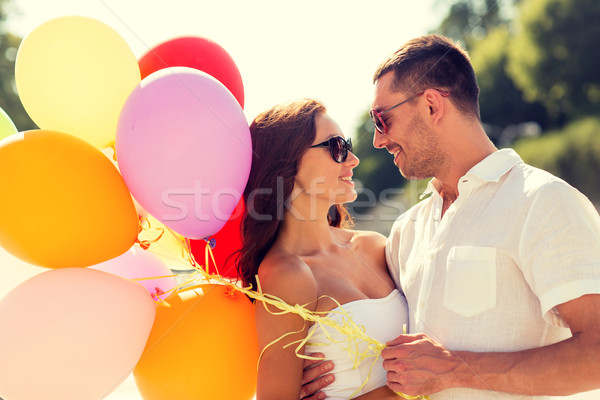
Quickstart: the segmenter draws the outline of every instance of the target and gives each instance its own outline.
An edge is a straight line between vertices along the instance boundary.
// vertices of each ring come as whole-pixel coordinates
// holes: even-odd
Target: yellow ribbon
[[[185,282],[164,293],[180,293],[194,287],[198,280],[204,280],[208,283],[218,283],[228,286],[232,292],[236,291],[242,293],[251,298],[262,302],[266,310],[274,315],[295,314],[299,316],[306,322],[311,322],[319,326],[330,341],[343,346],[348,353],[350,358],[354,361],[354,368],[370,356],[374,359],[369,372],[366,378],[352,396],[358,393],[367,383],[374,366],[386,345],[367,335],[364,327],[358,325],[354,322],[349,314],[338,301],[328,296],[322,296],[318,299],[329,298],[337,305],[337,309],[323,312],[311,311],[304,305],[291,305],[276,296],[263,292],[257,275],[257,289],[253,291],[251,286],[247,287],[241,287],[218,274],[209,274],[209,261],[213,264],[217,272],[216,263],[208,242],[206,243],[205,252],[204,268],[196,262],[189,248],[189,243],[186,239],[185,246],[182,242],[184,257],[194,270]],[[310,330],[305,338],[286,344],[285,347],[296,345],[295,352],[299,358],[317,360],[321,359],[302,354],[301,349],[309,342],[316,330]],[[259,362],[266,350],[283,339],[298,332],[288,332],[270,343],[263,349],[259,357]],[[326,329],[328,327],[334,329],[343,335],[345,339],[341,341],[333,338]],[[400,396],[408,400],[427,400],[429,396],[411,396],[396,392]],[[328,314],[342,314],[341,322],[328,318]],[[164,306],[170,307],[169,303],[155,295],[154,299]],[[366,349],[360,353],[358,345],[361,341],[367,343]],[[266,305],[270,305],[280,311],[270,311]],[[317,343],[310,343],[314,345],[325,345]],[[140,278],[139,280],[157,278]]]

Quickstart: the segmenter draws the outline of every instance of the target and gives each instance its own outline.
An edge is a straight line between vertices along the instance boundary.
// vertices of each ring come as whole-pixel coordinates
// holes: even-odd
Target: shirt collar
[[[513,168],[517,164],[522,162],[521,157],[512,149],[505,148],[507,149],[502,149],[491,154],[470,169],[465,176],[474,176],[479,178],[485,182],[498,182],[500,178]]]
[[[432,178],[428,183],[427,187],[424,192],[420,195],[420,200],[424,199],[427,196],[433,193],[438,193],[438,191],[435,185],[435,181],[437,182],[436,178]]]
[[[492,153],[470,169],[464,176],[478,177],[482,182],[498,182],[502,176],[512,169],[514,166],[522,161],[521,157],[512,149],[505,148]],[[436,178],[434,178],[429,181],[426,189],[420,197],[422,199],[432,193],[439,193],[439,184]]]

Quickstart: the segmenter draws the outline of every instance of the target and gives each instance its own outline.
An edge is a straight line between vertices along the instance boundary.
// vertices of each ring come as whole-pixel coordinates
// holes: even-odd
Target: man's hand
[[[325,394],[319,391],[334,382],[334,375],[330,373],[327,373],[334,369],[332,361],[310,360],[305,360],[302,381],[302,388],[300,394],[300,399],[307,400],[321,400],[326,398]],[[319,358],[324,358],[324,354],[320,353],[313,353],[308,356]]]
[[[414,396],[432,394],[451,387],[454,380],[452,374],[461,363],[460,359],[442,345],[435,342],[425,335],[421,334],[411,334],[409,335],[402,335],[387,343],[387,347],[382,351],[383,367],[388,371],[387,376],[388,381],[387,386],[394,391],[408,395]]]

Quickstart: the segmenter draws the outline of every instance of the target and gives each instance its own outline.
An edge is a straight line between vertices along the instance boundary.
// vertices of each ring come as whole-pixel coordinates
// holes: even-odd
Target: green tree
[[[573,118],[598,112],[600,107],[600,53],[597,46],[600,35],[600,3],[596,0],[527,0],[521,5],[517,32],[510,46],[509,52],[508,69],[510,75],[529,100],[538,100],[546,106],[552,117],[560,123]]]
[[[15,67],[15,60],[18,47],[22,39],[5,31],[5,23],[7,16],[5,10],[10,0],[0,0],[0,107],[8,114],[19,131],[37,128],[24,109],[22,104],[17,94],[14,75]]]
[[[447,16],[444,18],[435,32],[461,42],[468,51],[478,41],[483,38],[496,27],[509,24],[514,4],[519,2],[519,0],[459,0],[450,5]],[[446,5],[448,0],[439,0],[437,5]]]
[[[518,140],[513,147],[521,156],[525,162],[550,172],[562,178],[578,189],[596,203],[600,203],[600,187],[597,180],[600,175],[600,117],[594,116],[589,116],[570,122],[562,129],[552,131],[538,138]]]
[[[522,92],[516,85],[506,70],[508,62],[508,49],[511,38],[510,29],[506,26],[502,25],[491,30],[486,37],[475,43],[471,52],[471,60],[476,73],[480,90],[480,103],[481,117],[483,122],[495,129],[488,129],[488,134],[499,142],[503,131],[505,136],[509,135],[505,129],[508,126],[530,121],[535,121],[543,128],[548,127],[548,118],[546,110],[541,103],[526,101]],[[512,139],[504,137],[505,141]],[[495,136],[492,132],[499,132]]]

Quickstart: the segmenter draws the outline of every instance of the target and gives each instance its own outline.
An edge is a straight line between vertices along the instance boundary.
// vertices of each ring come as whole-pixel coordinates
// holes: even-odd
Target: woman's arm
[[[259,345],[259,349],[262,353],[258,368],[257,395],[257,400],[298,400],[300,392],[304,359],[298,357],[296,353],[298,344],[286,345],[306,338],[309,326],[302,317],[295,314],[274,315],[281,310],[269,305],[265,308],[264,303],[257,301],[255,305],[255,313]],[[272,257],[263,261],[259,270],[259,279],[264,292],[279,297],[291,305],[303,305],[309,310],[314,311],[317,297],[316,286],[312,273],[308,267],[300,260],[278,257]],[[297,352],[302,355],[304,350],[302,346]],[[271,345],[271,343],[282,337],[284,338]]]
[[[354,400],[399,400],[404,398],[399,396],[386,386],[382,386],[367,393],[360,396],[354,398]]]

